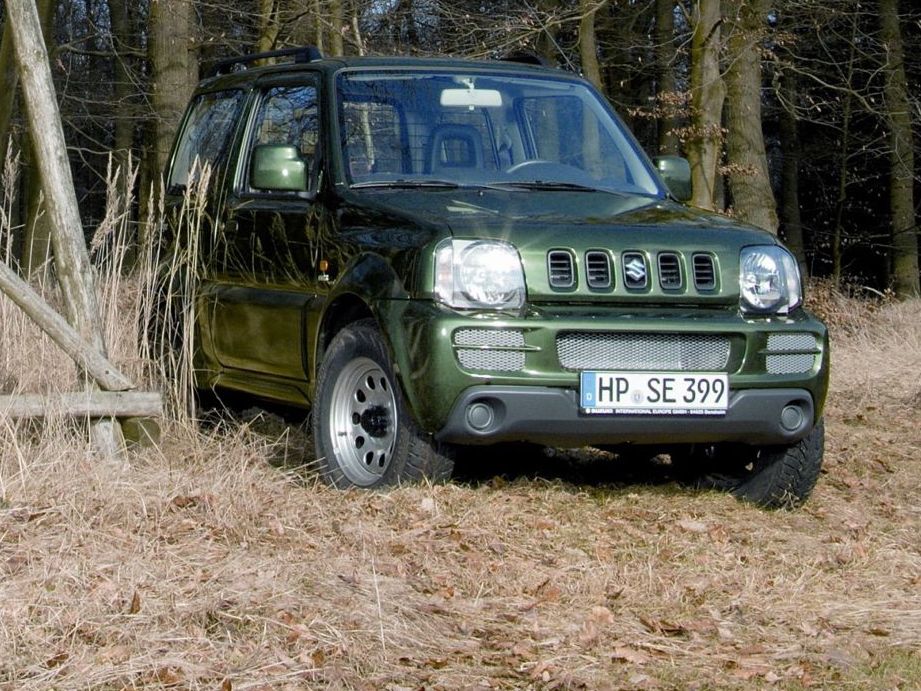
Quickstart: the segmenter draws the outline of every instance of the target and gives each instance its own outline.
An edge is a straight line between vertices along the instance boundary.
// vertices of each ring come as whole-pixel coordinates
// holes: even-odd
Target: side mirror
[[[659,156],[652,159],[660,175],[674,197],[680,201],[687,202],[692,198],[691,174],[689,162],[685,159],[677,156]]]
[[[254,148],[250,165],[250,186],[254,189],[268,191],[288,191],[303,192],[307,191],[307,165],[301,157],[297,147],[286,145],[260,145]]]

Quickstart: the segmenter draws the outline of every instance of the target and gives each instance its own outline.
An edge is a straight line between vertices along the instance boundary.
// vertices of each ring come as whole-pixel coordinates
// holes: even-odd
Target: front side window
[[[431,185],[565,185],[651,195],[663,194],[630,136],[593,91],[580,81],[495,73],[355,70],[342,72],[337,79],[342,158],[348,183],[366,188],[389,183]]]
[[[307,170],[311,170],[316,159],[319,134],[319,116],[317,91],[314,86],[299,85],[270,88],[264,95],[255,119],[251,144],[252,148],[267,145],[285,145],[293,147],[298,158],[304,163]]]
[[[203,94],[196,98],[192,104],[173,162],[169,180],[169,187],[181,189],[187,186],[192,169],[196,166],[215,166],[225,155],[238,118],[243,99],[243,92],[235,90]]]

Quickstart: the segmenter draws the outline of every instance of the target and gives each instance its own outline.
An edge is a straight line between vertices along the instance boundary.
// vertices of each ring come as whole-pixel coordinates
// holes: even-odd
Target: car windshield
[[[660,196],[661,190],[626,132],[594,92],[579,81],[482,72],[380,71],[357,70],[340,73],[337,83],[342,151],[348,183],[357,188],[421,186],[434,189],[467,186],[497,186],[513,189],[600,190]]]

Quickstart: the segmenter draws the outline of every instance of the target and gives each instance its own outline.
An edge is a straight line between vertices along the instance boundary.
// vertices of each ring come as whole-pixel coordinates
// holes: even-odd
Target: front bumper
[[[386,300],[376,304],[378,318],[388,343],[405,398],[420,429],[444,441],[476,445],[519,440],[562,446],[628,443],[697,443],[735,441],[757,444],[788,444],[806,436],[822,414],[828,383],[828,336],[826,326],[803,309],[784,317],[749,319],[730,309],[603,306],[532,306],[525,315],[459,312],[427,300]],[[731,396],[727,413],[719,416],[583,415],[579,409],[580,365],[564,364],[558,346],[561,335],[574,333],[690,337],[705,344],[718,335],[726,350],[725,364],[714,370],[728,373]],[[789,374],[772,366],[771,338],[780,334],[797,342],[804,335],[809,344],[805,367]],[[464,331],[515,333],[519,342],[475,351],[460,342],[457,335]],[[516,371],[487,371],[490,358],[462,358],[462,354],[496,353],[506,355],[514,350],[515,358],[499,360]],[[638,371],[655,370],[642,352],[637,362],[622,369]],[[621,369],[587,366],[583,369]],[[696,353],[706,361],[708,352]]]
[[[814,426],[814,407],[812,397],[808,391],[796,389],[754,389],[734,392],[731,396],[727,413],[720,416],[586,415],[579,413],[578,396],[575,390],[543,387],[476,386],[464,392],[455,404],[444,427],[434,436],[441,441],[465,444],[487,444],[509,441],[525,441],[554,446],[576,446],[619,443],[664,444],[739,442],[761,445],[784,445],[793,443],[806,436]]]

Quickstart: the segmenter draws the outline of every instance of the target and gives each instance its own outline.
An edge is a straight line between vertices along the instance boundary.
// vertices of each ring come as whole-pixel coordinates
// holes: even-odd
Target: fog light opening
[[[495,412],[492,406],[488,402],[480,401],[476,401],[467,406],[466,413],[467,424],[474,430],[480,432],[488,430],[493,424],[495,420]]]
[[[781,413],[781,425],[788,431],[793,432],[798,430],[805,424],[805,415],[801,405],[791,404],[784,407]]]

